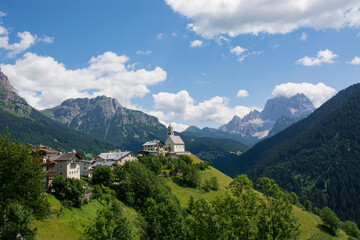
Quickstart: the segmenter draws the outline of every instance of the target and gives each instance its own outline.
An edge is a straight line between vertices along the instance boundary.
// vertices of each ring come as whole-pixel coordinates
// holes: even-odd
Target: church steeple
[[[174,131],[172,126],[170,123],[167,129],[167,134],[168,138],[170,135],[174,135]]]

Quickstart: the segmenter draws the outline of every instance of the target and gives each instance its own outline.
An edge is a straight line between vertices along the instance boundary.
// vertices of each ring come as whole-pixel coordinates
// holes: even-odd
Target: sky
[[[235,114],[242,117],[254,109],[262,110],[267,99],[279,96],[289,97],[302,92],[318,107],[342,89],[359,82],[360,64],[360,0],[164,0],[1,0],[0,5],[0,66],[20,95],[26,99],[30,105],[40,110],[60,105],[65,99],[104,95],[116,98],[124,107],[140,110],[157,117],[164,124],[172,123],[176,130],[181,131],[191,125],[216,128],[230,121]]]

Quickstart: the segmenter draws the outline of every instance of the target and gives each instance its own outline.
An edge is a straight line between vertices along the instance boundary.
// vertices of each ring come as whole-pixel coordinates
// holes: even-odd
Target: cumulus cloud
[[[249,96],[248,92],[247,91],[242,89],[243,90],[239,90],[236,97],[240,98]]]
[[[54,39],[53,37],[48,37],[50,36],[43,35],[43,37],[39,37],[36,35],[34,35],[27,31],[17,33],[17,37],[21,40],[19,42],[11,43],[10,44],[9,36],[9,32],[7,28],[3,26],[0,25],[0,49],[2,49],[6,51],[8,57],[12,58],[21,53],[25,51],[38,42],[53,43]],[[5,16],[4,13],[0,12],[0,17]]]
[[[297,64],[300,64],[306,66],[316,66],[321,65],[324,63],[335,63],[334,59],[337,57],[338,57],[338,55],[327,49],[326,50],[320,51],[318,52],[316,57],[310,57],[306,56],[296,61]]]
[[[152,51],[151,50],[141,51],[143,50],[140,50],[136,51],[136,54],[139,55],[148,55],[152,54]]]
[[[308,36],[304,31],[300,37],[300,40],[305,41],[306,41]]]
[[[348,64],[359,65],[360,65],[360,57],[356,56],[355,56],[353,60],[349,62],[347,62]]]
[[[150,71],[143,69],[132,70],[126,64],[130,59],[124,55],[118,55],[112,52],[106,52],[90,59],[88,67],[73,70],[67,69],[65,65],[57,61],[53,57],[41,56],[28,52],[21,59],[17,59],[15,64],[2,65],[3,72],[8,75],[10,81],[18,90],[20,95],[24,97],[31,105],[38,109],[50,108],[60,104],[64,100],[69,98],[88,97],[93,97],[103,95],[117,98],[122,105],[131,106],[131,99],[135,97],[142,97],[150,92],[148,86],[156,84],[165,80],[167,75],[165,71],[159,67]]]
[[[302,94],[306,95],[316,108],[318,107],[333,96],[335,95],[336,91],[334,88],[327,86],[323,83],[321,82],[315,85],[310,83],[290,83],[289,81],[289,83],[278,85],[275,88],[272,93],[275,96],[280,96],[291,97],[299,93],[304,93]]]
[[[188,27],[189,28],[204,37],[211,38],[218,36],[222,34],[226,34],[232,37],[242,34],[257,34],[262,33],[279,34],[285,34],[303,27],[313,28],[317,30],[327,28],[360,27],[360,4],[359,0],[308,0],[299,1],[293,0],[279,0],[275,1],[261,0],[256,1],[250,0],[199,0],[195,1],[191,0],[166,0],[166,3],[176,12],[192,20]]]
[[[5,13],[1,11],[0,12],[0,17],[2,17],[6,16],[6,13]]]
[[[199,40],[195,40],[190,43],[190,47],[195,48],[195,47],[199,47],[203,46],[203,41]]]
[[[186,90],[183,90],[175,94],[173,93],[161,92],[157,94],[153,94],[154,106],[155,111],[150,113],[154,115],[160,119],[165,121],[177,119],[178,120],[193,122],[215,122],[221,124],[228,123],[235,114],[242,117],[247,114],[255,108],[251,108],[243,106],[237,106],[233,108],[229,107],[228,104],[229,100],[227,98],[216,96],[208,100],[195,104],[195,102]]]
[[[165,38],[167,36],[163,33],[159,33],[157,36],[157,40],[161,40]]]
[[[238,56],[244,53],[247,49],[243,48],[239,46],[237,46],[235,47],[231,49],[230,48],[230,52]]]

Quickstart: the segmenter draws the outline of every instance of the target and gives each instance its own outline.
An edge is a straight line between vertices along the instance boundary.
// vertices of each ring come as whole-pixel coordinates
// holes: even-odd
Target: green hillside
[[[50,218],[46,220],[40,221],[34,223],[38,230],[37,239],[67,239],[71,240],[79,239],[87,225],[95,220],[97,210],[103,207],[98,201],[93,201],[79,209],[74,209],[69,210],[61,207],[61,203],[51,195],[47,195],[52,205],[52,214]],[[201,172],[201,181],[215,177],[218,179],[219,186],[219,190],[207,192],[201,189],[187,188],[181,187],[175,183],[171,178],[165,179],[164,184],[170,187],[171,191],[179,200],[182,207],[187,208],[191,196],[196,200],[200,198],[204,198],[208,200],[213,200],[217,197],[222,196],[227,193],[231,194],[227,188],[232,179],[219,171],[211,167]],[[326,233],[322,232],[317,226],[322,222],[319,217],[294,206],[293,209],[297,218],[299,218],[301,224],[300,228],[301,232],[300,239],[348,239],[345,233],[341,231],[339,232],[337,237],[335,238]],[[126,218],[130,220],[133,227],[133,233],[136,237],[136,239],[140,239],[137,233],[139,229],[137,224],[139,215],[134,209],[123,205],[123,211]],[[200,162],[202,161],[192,155],[193,162]]]

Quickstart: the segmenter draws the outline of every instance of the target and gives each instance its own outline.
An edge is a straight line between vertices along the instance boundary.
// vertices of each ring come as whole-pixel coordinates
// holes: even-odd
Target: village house
[[[105,161],[101,162],[95,162],[91,164],[90,169],[90,176],[92,175],[92,171],[98,166],[108,166],[112,169],[114,169],[115,166],[118,165],[116,161]]]
[[[73,152],[61,154],[57,156],[52,160],[56,163],[55,167],[57,176],[61,176],[65,178],[71,178],[80,179],[80,167],[79,163],[82,158],[82,155],[74,151]]]
[[[43,171],[44,170],[46,172],[46,176],[44,177],[43,181],[45,185],[45,188],[48,188],[51,184],[56,175],[56,170],[55,168],[56,162],[53,161],[54,158],[58,156],[60,152],[50,147],[46,146],[39,145],[33,147],[33,152],[38,151],[41,158]]]
[[[117,152],[101,153],[99,156],[95,158],[95,161],[98,162],[107,162],[112,161],[119,165],[123,165],[126,161],[136,161],[137,159],[136,155],[132,152],[128,151],[124,152],[119,151]]]
[[[187,154],[187,152],[185,152],[185,144],[181,138],[180,136],[176,136],[175,137],[173,128],[170,123],[167,129],[167,139],[165,143],[165,148],[172,153],[179,154]]]
[[[144,153],[153,153],[157,155],[163,153],[164,153],[165,149],[164,150],[165,143],[159,140],[151,140],[153,141],[149,141],[142,145],[143,146],[143,150],[139,152]]]
[[[90,160],[81,160],[79,161],[80,171],[80,176],[83,177],[91,177],[90,174],[91,163]]]

